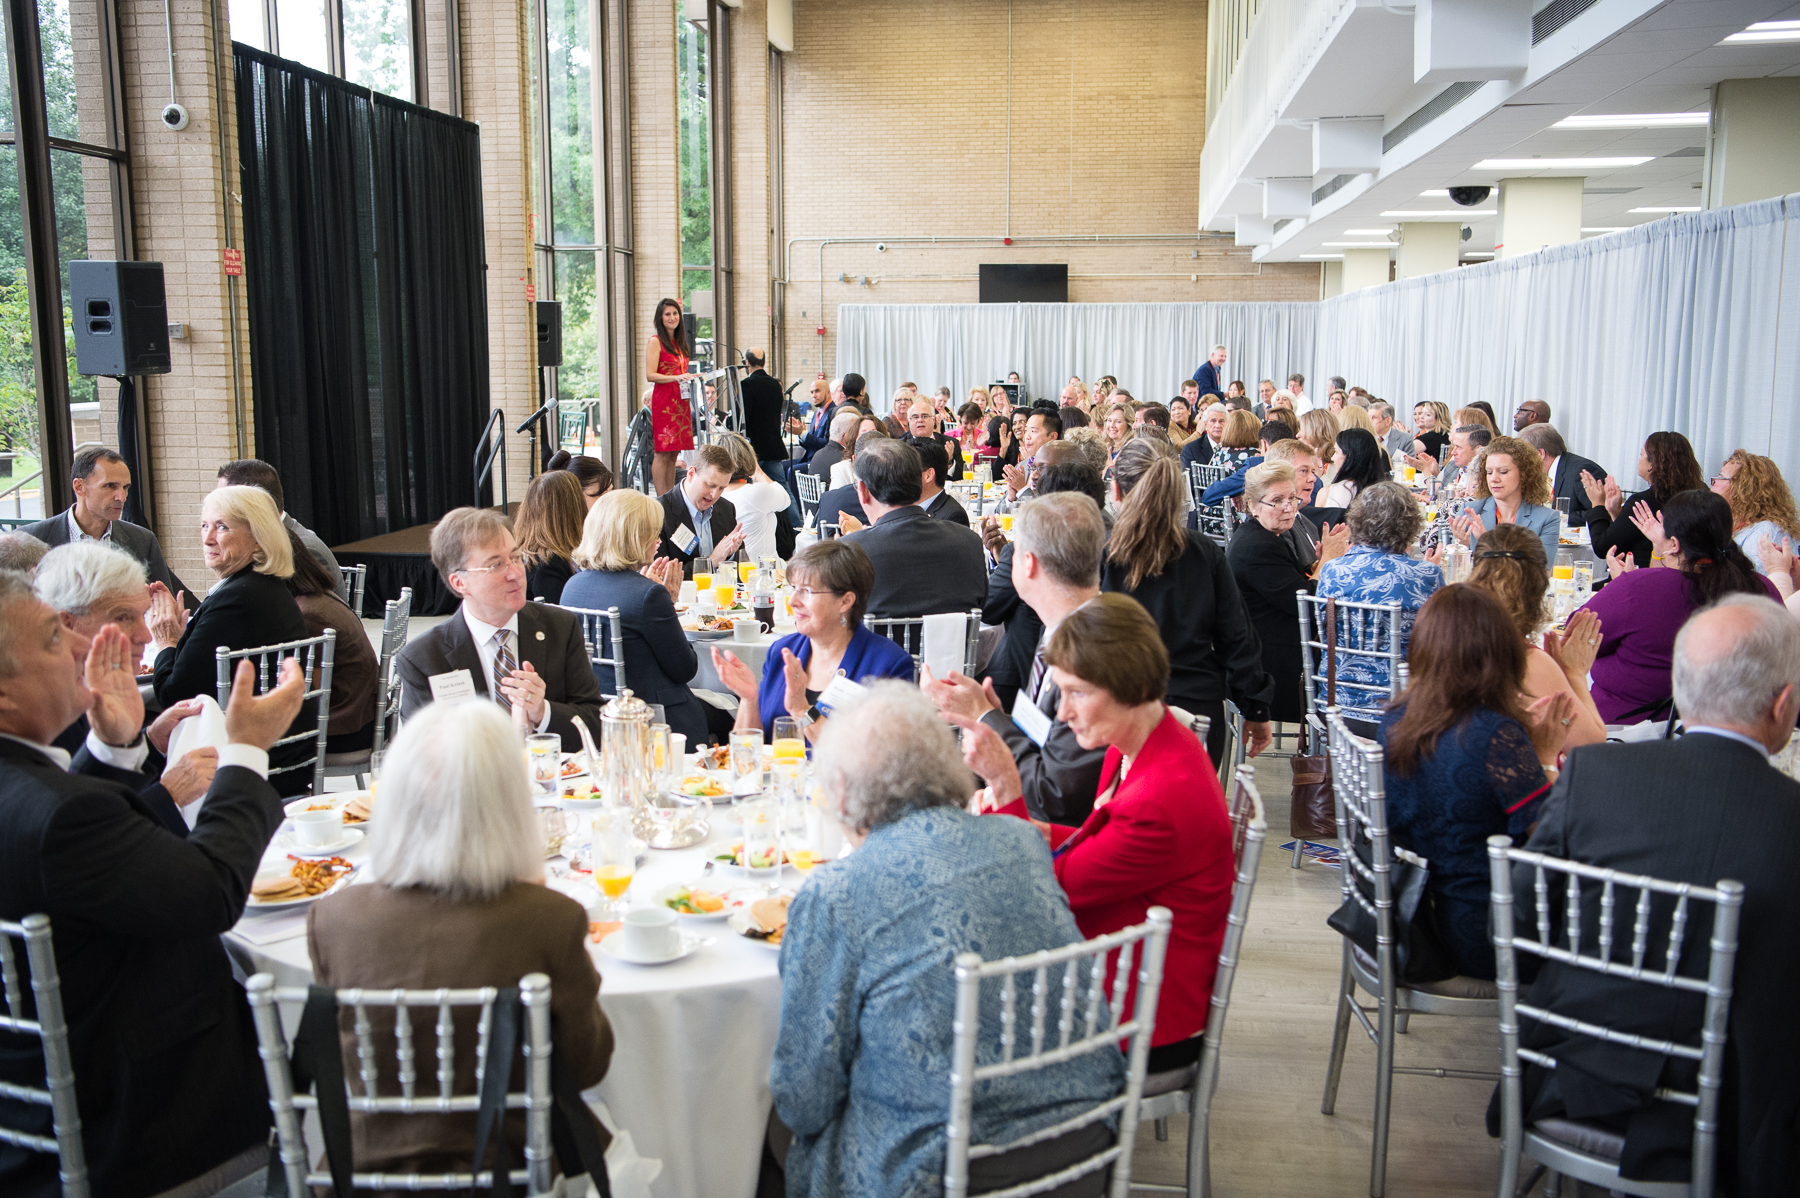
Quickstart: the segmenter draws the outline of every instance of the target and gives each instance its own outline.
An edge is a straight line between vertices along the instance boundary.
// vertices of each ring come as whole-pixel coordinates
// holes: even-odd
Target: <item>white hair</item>
[[[431,704],[407,721],[387,752],[377,806],[380,814],[371,823],[370,875],[375,880],[394,887],[415,887],[440,892],[454,899],[490,899],[541,870],[542,856],[525,757],[517,732],[494,703],[475,699]]]
[[[136,558],[108,543],[85,541],[55,546],[40,560],[34,581],[35,593],[45,603],[61,612],[84,617],[110,597],[132,594],[142,595],[148,584],[146,569]]]
[[[1223,403],[1215,403],[1208,406],[1203,414],[1203,417],[1209,417],[1216,413],[1223,415],[1227,415],[1229,410]]]
[[[1687,724],[1755,725],[1768,716],[1774,698],[1785,685],[1800,685],[1800,623],[1781,605],[1764,596],[1741,594],[1728,596],[1691,616],[1675,640],[1672,675],[1675,704]],[[1728,652],[1705,660],[1693,660],[1690,630],[1716,613],[1742,607],[1754,622],[1734,637]]]
[[[972,776],[964,764],[950,729],[934,705],[912,683],[888,680],[863,684],[867,694],[835,709],[815,748],[815,768],[827,794],[838,797],[845,826],[853,832],[866,832],[927,808],[964,805],[975,788]]]
[[[1297,399],[1293,392],[1284,388],[1276,391],[1272,399],[1280,399],[1285,398],[1290,405]]]

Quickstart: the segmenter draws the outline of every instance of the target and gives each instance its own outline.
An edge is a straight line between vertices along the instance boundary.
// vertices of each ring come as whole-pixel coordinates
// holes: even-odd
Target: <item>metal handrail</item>
[[[43,473],[41,469],[21,480],[0,494],[0,502],[9,496],[14,498],[15,510],[15,519],[23,519],[21,497],[19,493],[24,487],[41,478]]]
[[[500,467],[501,510],[506,510],[508,506],[507,476],[505,454],[505,435],[503,426],[504,410],[495,407],[486,423],[475,450],[473,461],[474,483],[474,495],[472,501],[478,503],[480,488],[488,480],[497,459]],[[482,461],[486,450],[486,463]]]

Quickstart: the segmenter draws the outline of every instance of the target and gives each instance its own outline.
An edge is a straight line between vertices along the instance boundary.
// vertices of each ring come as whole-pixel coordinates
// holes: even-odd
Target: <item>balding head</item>
[[[1542,400],[1527,400],[1520,404],[1514,415],[1514,431],[1521,431],[1530,426],[1540,424],[1549,424],[1551,420],[1551,407]]]
[[[1688,726],[1709,725],[1740,731],[1766,745],[1772,753],[1787,742],[1800,710],[1800,623],[1781,605],[1763,596],[1732,595],[1692,616],[1676,638],[1673,667],[1673,687],[1676,704]]]

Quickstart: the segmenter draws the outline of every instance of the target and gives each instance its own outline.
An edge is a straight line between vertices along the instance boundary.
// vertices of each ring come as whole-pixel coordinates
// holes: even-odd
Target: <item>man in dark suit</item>
[[[1597,511],[1589,499],[1582,481],[1584,472],[1600,483],[1608,477],[1606,471],[1594,461],[1569,452],[1560,433],[1549,423],[1531,423],[1517,435],[1540,452],[1551,484],[1553,499],[1570,499],[1570,523],[1572,527],[1586,525]]]
[[[830,426],[843,401],[841,395],[834,395],[827,381],[822,376],[813,380],[810,387],[811,414],[805,431],[800,442],[801,460],[809,463],[816,453],[830,441]]]
[[[850,516],[860,525],[866,526],[870,522],[857,497],[857,485],[853,482],[844,486],[823,492],[816,517],[816,525],[821,526],[828,524],[842,524],[844,516]]]
[[[916,440],[910,437],[904,442],[912,445],[920,457],[922,466],[920,507],[933,519],[948,520],[969,528],[970,523],[967,511],[955,498],[942,488],[941,481],[947,469],[945,449],[937,441],[928,438]]]
[[[705,571],[732,559],[745,540],[745,531],[737,520],[733,504],[721,496],[733,477],[733,464],[729,453],[719,445],[707,445],[694,449],[686,477],[659,498],[664,514],[658,556],[682,563],[685,578],[693,579],[697,562],[703,562]]]
[[[875,566],[875,581],[867,610],[872,616],[905,617],[980,608],[986,592],[986,565],[980,537],[970,529],[948,521],[931,519],[918,505],[922,494],[922,462],[914,447],[888,438],[874,438],[858,447],[855,464],[859,502],[873,521],[870,527],[847,537],[866,552]]]
[[[1227,356],[1225,346],[1215,346],[1208,360],[1197,369],[1192,378],[1199,386],[1202,399],[1209,394],[1224,397],[1226,390],[1226,382],[1221,375]]]
[[[1179,456],[1184,476],[1193,463],[1210,464],[1215,452],[1223,452],[1222,442],[1226,421],[1227,411],[1222,403],[1215,403],[1199,411],[1194,415],[1201,431],[1182,446]]]
[[[1571,751],[1527,848],[1591,865],[1704,886],[1731,879],[1745,886],[1727,1034],[1716,1193],[1790,1194],[1799,1165],[1800,1027],[1792,1009],[1800,986],[1800,959],[1791,941],[1800,921],[1800,876],[1793,867],[1793,845],[1800,842],[1800,785],[1769,764],[1768,756],[1788,743],[1800,708],[1800,629],[1786,610],[1767,598],[1736,594],[1690,618],[1675,642],[1672,688],[1688,732],[1681,739],[1588,746]],[[1692,1108],[1651,1100],[1655,1086],[1694,1087],[1695,1063],[1597,1042],[1530,1018],[1523,1022],[1522,1043],[1559,1059],[1554,1071],[1527,1064],[1524,1080],[1525,1123],[1560,1118],[1598,1124],[1612,1135],[1624,1177],[1687,1182]],[[1704,995],[1661,989],[1546,962],[1529,981],[1531,1004],[1622,1031],[1699,1046]],[[1690,912],[1680,974],[1705,979],[1712,910],[1705,903]],[[1535,926],[1534,870],[1515,866],[1517,927]],[[1599,886],[1584,886],[1585,952],[1595,951]],[[1657,903],[1652,944],[1666,943],[1670,907]],[[1553,893],[1551,919],[1561,925],[1564,902]],[[1619,921],[1632,919],[1621,895]],[[1621,942],[1614,959],[1630,959]],[[1631,935],[1615,921],[1615,936]]]
[[[1023,509],[1016,521],[1010,579],[1018,598],[1035,618],[1038,631],[1027,660],[1025,676],[1008,713],[991,679],[984,686],[955,673],[939,681],[926,672],[920,685],[942,711],[985,725],[1003,740],[1018,770],[1025,807],[1031,818],[1066,825],[1080,825],[1093,808],[1106,749],[1084,750],[1068,726],[1056,718],[1061,693],[1041,658],[1051,628],[1099,594],[1099,563],[1106,535],[1098,506],[1077,492],[1046,494]]]
[[[24,526],[20,530],[52,547],[84,539],[111,543],[131,554],[145,565],[152,583],[161,583],[179,598],[185,588],[167,565],[154,531],[121,519],[132,481],[130,469],[116,451],[93,445],[75,456],[72,469],[74,504],[59,515]]]
[[[91,641],[63,627],[53,609],[35,598],[24,575],[7,571],[0,580],[0,765],[0,917],[13,922],[39,912],[50,918],[89,1180],[94,1193],[129,1198],[161,1193],[218,1170],[228,1184],[265,1164],[270,1111],[249,1008],[220,939],[240,918],[266,846],[284,815],[267,775],[267,750],[299,713],[304,682],[297,667],[288,666],[279,685],[256,697],[251,663],[242,662],[225,720],[229,739],[193,830],[183,838],[161,824],[136,794],[143,713],[129,640],[112,626]],[[62,1193],[54,1157],[0,1145],[0,1192],[11,1198],[51,1198]],[[45,1079],[41,1045],[33,1037],[0,1034],[0,1081],[42,1089]],[[0,1125],[50,1136],[51,1109],[0,1098]],[[85,711],[93,729],[73,759],[49,742]]]
[[[829,440],[813,455],[805,468],[829,484],[833,466],[852,456],[852,446],[863,417],[861,412],[848,405],[842,405],[829,424]]]
[[[599,735],[600,692],[577,616],[559,608],[527,602],[523,560],[502,514],[490,509],[458,508],[445,515],[431,531],[432,561],[449,587],[462,601],[451,617],[407,645],[395,659],[402,688],[401,712],[403,719],[437,699],[488,696],[510,712],[523,732],[559,734],[566,751],[582,748],[574,720],[585,719],[592,734]]]
[[[940,446],[949,464],[947,473],[939,473],[938,480],[940,486],[947,481],[961,481],[964,476],[960,444],[939,430],[935,411],[929,402],[921,400],[913,404],[909,411],[905,438],[916,445],[926,440],[932,441]]]
[[[744,354],[745,364],[750,368],[740,385],[745,412],[745,434],[764,472],[773,480],[786,485],[789,454],[783,438],[782,411],[785,403],[780,384],[764,370],[765,356],[761,349],[747,349]]]

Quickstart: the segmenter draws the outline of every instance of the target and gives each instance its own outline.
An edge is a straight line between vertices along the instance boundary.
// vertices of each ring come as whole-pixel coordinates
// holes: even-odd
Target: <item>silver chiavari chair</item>
[[[1563,1177],[1616,1192],[1653,1198],[1709,1198],[1714,1190],[1724,1063],[1743,884],[1725,879],[1710,888],[1588,865],[1514,847],[1507,836],[1489,837],[1491,907],[1498,979],[1501,1068],[1502,1167],[1497,1192],[1503,1198],[1527,1192],[1547,1170],[1546,1194],[1557,1193]],[[1524,1062],[1555,1070],[1556,1057],[1520,1044],[1521,1018],[1582,1037],[1697,1064],[1695,1089],[1658,1088],[1656,1099],[1694,1109],[1690,1182],[1648,1182],[1620,1178],[1621,1135],[1564,1117],[1524,1124],[1522,1087]],[[1518,954],[1531,953],[1546,963],[1618,979],[1621,986],[1655,988],[1705,996],[1700,1028],[1673,1029],[1664,1037],[1625,1032],[1596,1023],[1588,1011],[1580,1019],[1519,998]],[[1708,954],[1686,940],[1700,904],[1713,906]],[[1521,1155],[1539,1164],[1523,1188],[1517,1186]],[[1515,896],[1515,884],[1521,875],[1532,879],[1529,896]],[[1523,932],[1515,897],[1527,898]],[[1623,916],[1631,920],[1629,934],[1615,924]],[[1692,948],[1688,970],[1682,971],[1684,948]]]
[[[603,697],[613,698],[627,685],[623,649],[622,617],[618,608],[594,609],[561,607],[579,618],[589,659],[602,688]],[[610,679],[601,673],[602,666],[610,671]]]
[[[48,915],[33,913],[17,923],[0,921],[0,981],[6,1005],[0,1016],[0,1030],[40,1040],[46,1081],[43,1088],[0,1082],[0,1097],[32,1107],[49,1107],[52,1135],[46,1136],[18,1128],[0,1127],[0,1141],[30,1152],[57,1156],[63,1198],[87,1198],[90,1188],[82,1139],[72,1062]],[[31,1003],[27,1004],[13,941],[23,941],[30,978]]]
[[[1214,483],[1222,480],[1234,472],[1235,466],[1204,464],[1196,462],[1190,464],[1188,481],[1191,501],[1197,516],[1199,531],[1221,547],[1226,545],[1235,526],[1235,508],[1229,499],[1210,505],[1201,502],[1206,489]]]
[[[804,524],[809,524],[813,522],[823,494],[826,489],[826,480],[806,469],[796,469],[793,474],[796,484],[798,498]]]
[[[1402,611],[1399,603],[1374,604],[1323,598],[1298,590],[1296,594],[1304,668],[1304,690],[1308,713],[1322,712],[1335,695],[1335,704],[1346,719],[1377,725],[1389,702],[1401,692],[1405,654],[1401,633]],[[1327,634],[1332,635],[1332,648],[1327,652]],[[1336,671],[1328,678],[1328,670],[1334,663]]]
[[[1486,996],[1491,985],[1463,978],[1416,985],[1402,982],[1396,948],[1397,926],[1392,882],[1397,853],[1388,831],[1382,746],[1351,733],[1336,707],[1325,711],[1330,738],[1332,777],[1341,850],[1342,895],[1346,904],[1354,903],[1375,922],[1377,949],[1372,958],[1347,935],[1342,936],[1342,963],[1333,1038],[1321,1113],[1333,1115],[1349,1037],[1349,1025],[1353,1016],[1376,1049],[1375,1105],[1370,1190],[1371,1198],[1383,1198],[1393,1075],[1398,1074],[1497,1081],[1497,1073],[1438,1067],[1395,1066],[1394,1053],[1398,1030],[1412,1014],[1495,1019],[1499,1010],[1497,997]],[[1358,989],[1374,997],[1375,1007],[1365,1007],[1358,998]]]
[[[1111,1166],[1110,1198],[1128,1198],[1133,1147],[1172,914],[1166,907],[1151,907],[1145,923],[1062,948],[988,962],[971,952],[957,955],[954,966],[956,994],[945,1173],[945,1198],[963,1198],[968,1194],[970,1161],[994,1156],[1056,1138],[1118,1115],[1118,1137],[1113,1146],[1045,1177],[989,1193],[989,1198],[1023,1198]],[[1125,1088],[1120,1094],[1062,1122],[1007,1144],[971,1144],[975,1091],[981,1082],[1056,1065],[1090,1053],[1111,1051],[1126,1038],[1130,1041]],[[998,982],[999,1011],[983,1010],[983,982]],[[1020,1029],[1019,978],[1031,989],[1027,1028]],[[1132,1018],[1121,1020],[1133,971],[1138,981]],[[1117,953],[1110,1004],[1105,993],[1106,959]],[[1057,1012],[1054,1027],[1048,1026],[1053,1004]]]
[[[416,1115],[479,1111],[487,1068],[511,1068],[511,1061],[489,1063],[490,1047],[499,1032],[495,1018],[500,990],[488,987],[477,989],[386,990],[337,989],[333,996],[334,1010],[353,1010],[356,1051],[355,1083],[346,1069],[344,1104],[350,1112]],[[310,1187],[333,1187],[333,1172],[311,1172],[303,1125],[306,1111],[320,1110],[322,1095],[297,1093],[278,1003],[305,1004],[312,995],[307,987],[278,987],[272,974],[258,973],[249,979],[247,988],[276,1124],[280,1159],[289,1195],[305,1195]],[[504,1094],[505,1110],[524,1110],[526,1122],[525,1168],[507,1170],[512,1185],[524,1186],[528,1198],[552,1193],[550,978],[539,972],[522,977],[518,992],[525,1023],[520,1045],[525,1061],[525,1091]],[[460,1190],[494,1187],[493,1171],[472,1160],[470,1171],[435,1174],[351,1173],[353,1189]],[[457,1011],[477,1008],[474,1093],[458,1094],[454,1084]],[[429,1049],[436,1061],[435,1077],[420,1078],[413,1010],[421,1008],[435,1016],[421,1030],[432,1034]],[[378,1050],[373,1012],[392,1013],[393,1050]],[[334,1035],[328,1051],[340,1051]],[[342,1171],[348,1162],[332,1162]]]
[[[1209,1131],[1211,1101],[1217,1087],[1222,1036],[1267,827],[1261,795],[1253,783],[1253,767],[1245,765],[1238,768],[1231,806],[1235,867],[1232,900],[1213,985],[1201,1056],[1196,1065],[1146,1077],[1139,1119],[1153,1119],[1155,1139],[1164,1142],[1168,1138],[1167,1120],[1172,1114],[1189,1113],[1186,1184],[1181,1186],[1136,1182],[1132,1189],[1186,1193],[1191,1198],[1209,1198],[1211,1194]]]
[[[925,664],[923,653],[923,635],[926,616],[913,617],[865,617],[864,623],[872,632],[895,642],[912,655],[916,678],[922,678],[921,666]],[[964,675],[971,677],[975,674],[981,619],[980,609],[971,609],[966,618],[963,660],[959,668]]]
[[[391,735],[390,729],[398,717],[401,695],[401,684],[393,662],[408,641],[412,588],[403,588],[398,599],[389,601],[386,606],[380,650],[377,689],[377,703],[372,745],[369,750],[326,755],[324,777],[353,777],[359,787],[364,786]]]
[[[339,566],[338,571],[349,593],[349,606],[358,618],[362,618],[366,590],[367,572],[367,564],[359,564],[353,567]]]
[[[331,687],[336,637],[335,629],[326,629],[320,636],[278,644],[238,650],[216,648],[216,698],[221,708],[228,708],[236,660],[253,659],[256,663],[255,693],[261,694],[279,683],[280,663],[291,658],[300,662],[305,678],[303,699],[316,701],[315,729],[284,736],[271,746],[271,752],[311,739],[314,743],[312,755],[305,760],[280,767],[270,767],[270,781],[277,775],[310,769],[312,778],[309,794],[323,794]]]

